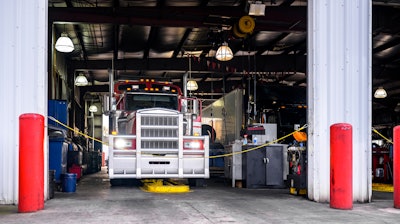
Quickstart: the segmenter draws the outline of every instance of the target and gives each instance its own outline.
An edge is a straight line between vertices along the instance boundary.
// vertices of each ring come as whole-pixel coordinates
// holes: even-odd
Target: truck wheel
[[[189,186],[192,187],[205,187],[207,186],[206,181],[206,179],[198,178],[191,178],[189,179],[188,180]]]
[[[110,179],[110,185],[113,186],[137,186],[139,187],[143,185],[140,179],[127,179],[121,178],[123,179]]]
[[[114,187],[115,186],[121,186],[121,180],[119,179],[110,179],[110,185]]]
[[[208,135],[210,138],[210,143],[216,142],[215,141],[216,137],[216,133],[215,129],[211,126],[206,124],[203,124],[202,127],[202,135]]]

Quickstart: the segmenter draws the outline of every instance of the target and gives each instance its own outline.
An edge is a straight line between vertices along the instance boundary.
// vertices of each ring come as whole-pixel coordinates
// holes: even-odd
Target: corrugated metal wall
[[[353,200],[361,202],[370,201],[372,192],[371,187],[371,101],[372,94],[371,87],[371,38],[372,4],[370,0],[356,1],[341,0],[337,1],[325,0],[309,0],[308,5],[308,105],[309,110],[308,119],[309,125],[308,158],[308,195],[310,199],[319,202],[328,202],[330,198],[330,148],[329,129],[332,124],[345,122],[353,125]]]
[[[0,204],[18,204],[18,162],[19,140],[18,134],[19,116],[24,113],[37,113],[47,116],[47,42],[47,14],[48,0],[37,0],[33,1],[25,0],[6,0],[0,2],[0,26],[2,30],[0,37],[1,48],[0,55],[0,75],[1,79],[0,86],[0,122],[1,126],[0,131]]]
[[[215,129],[216,133],[216,141],[225,145],[230,144],[236,140],[241,139],[240,134],[241,129],[242,125],[242,119],[243,111],[242,113],[243,97],[243,90],[237,88],[214,102],[210,105],[203,109],[202,114],[202,123],[207,124],[211,126]]]

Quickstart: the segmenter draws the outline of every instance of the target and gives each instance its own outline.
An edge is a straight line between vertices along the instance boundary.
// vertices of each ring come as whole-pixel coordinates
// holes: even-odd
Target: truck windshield
[[[177,96],[173,95],[167,95],[151,94],[153,95],[147,94],[127,94],[126,97],[125,102],[125,106],[126,110],[130,110],[132,111],[140,109],[159,107],[164,108],[176,110],[178,109],[178,101]]]

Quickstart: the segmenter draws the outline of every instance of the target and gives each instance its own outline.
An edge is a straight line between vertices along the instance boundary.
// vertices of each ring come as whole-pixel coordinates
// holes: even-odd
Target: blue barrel
[[[77,176],[76,173],[66,173],[63,175],[62,190],[64,192],[75,192],[76,190],[76,180]]]

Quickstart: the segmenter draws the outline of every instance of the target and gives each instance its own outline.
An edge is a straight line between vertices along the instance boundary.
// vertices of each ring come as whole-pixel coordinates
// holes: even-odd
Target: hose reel
[[[240,38],[244,38],[249,34],[250,34],[254,31],[255,25],[255,20],[250,16],[243,16],[239,19],[238,23],[233,26],[233,33],[236,37]]]

